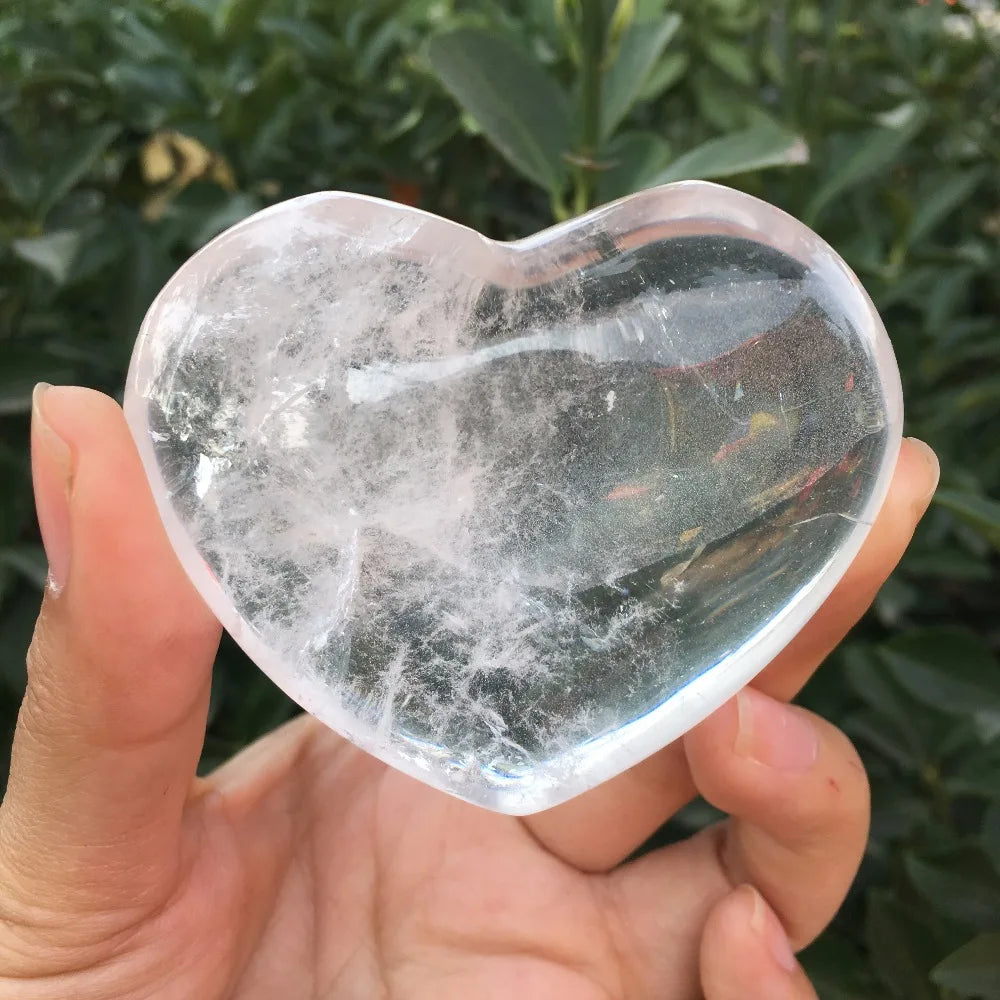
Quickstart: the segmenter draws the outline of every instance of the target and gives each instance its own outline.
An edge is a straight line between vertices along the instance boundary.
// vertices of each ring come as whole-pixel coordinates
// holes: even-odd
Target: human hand
[[[28,658],[29,681],[16,732],[8,792],[0,811],[0,995],[9,1000],[373,1000],[563,1000],[737,1000],[803,1000],[815,994],[791,954],[812,940],[833,916],[853,878],[867,838],[868,792],[863,770],[847,739],[828,722],[785,704],[865,609],[903,551],[936,483],[936,462],[924,446],[904,441],[889,497],[862,550],[832,596],[792,644],[740,695],[687,735],[630,771],[553,810],[522,819],[488,813],[423,786],[350,745],[308,716],[299,716],[204,779],[193,777],[203,739],[218,626],[188,582],[168,545],[120,410],[111,399],[82,388],[56,388],[37,393],[31,440],[37,504],[52,575]],[[689,839],[622,865],[624,859],[697,791],[732,818]]]

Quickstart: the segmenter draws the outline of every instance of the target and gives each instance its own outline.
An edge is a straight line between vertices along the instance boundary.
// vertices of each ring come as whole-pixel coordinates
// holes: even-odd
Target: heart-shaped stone
[[[217,238],[182,267],[153,304],[136,345],[126,396],[127,415],[170,538],[195,585],[233,637],[278,685],[320,719],[384,761],[456,796],[507,813],[533,813],[590,788],[679,736],[742,686],[782,648],[826,597],[860,546],[887,488],[901,433],[901,391],[890,344],[866,293],[838,255],[804,225],[761,201],[714,184],[686,182],[640,193],[519,242],[499,243],[425,212],[361,196],[333,192],[302,197],[259,213]]]

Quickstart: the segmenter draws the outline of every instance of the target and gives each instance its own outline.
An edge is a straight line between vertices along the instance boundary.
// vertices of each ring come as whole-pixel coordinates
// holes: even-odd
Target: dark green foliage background
[[[908,554],[865,620],[807,688],[804,701],[845,728],[863,752],[874,788],[874,829],[861,873],[841,916],[805,957],[823,998],[1000,998],[1000,584],[1000,415],[1000,20],[989,3],[900,0],[561,0],[366,0],[7,0],[0,8],[0,747],[5,755],[25,679],[23,661],[45,573],[30,492],[27,441],[30,390],[37,380],[82,383],[118,394],[143,310],[177,265],[219,230],[272,201],[327,187],[419,200],[421,206],[502,238],[525,235],[579,209],[654,181],[679,176],[716,177],[775,203],[815,226],[854,266],[882,312],[901,365],[908,407],[907,432],[928,439],[943,459],[942,491]],[[208,768],[295,710],[227,641],[220,652],[204,766]],[[147,142],[172,132],[194,139],[217,159],[186,182],[151,182],[142,165]],[[675,837],[710,817],[696,804],[662,834]],[[186,153],[174,149],[166,173],[184,173]]]

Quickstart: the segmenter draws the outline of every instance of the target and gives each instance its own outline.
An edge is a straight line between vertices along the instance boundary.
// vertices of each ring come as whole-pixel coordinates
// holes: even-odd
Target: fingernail
[[[808,716],[747,686],[737,696],[738,730],[735,745],[736,754],[777,770],[791,772],[804,772],[814,764],[818,756],[819,744],[818,733]]]
[[[784,929],[759,892],[753,886],[747,886],[753,897],[753,909],[750,922],[751,929],[763,940],[774,960],[783,970],[789,973],[794,972],[799,966]]]
[[[928,471],[928,488],[920,497],[918,502],[921,514],[936,491],[940,476],[940,467],[939,460],[935,452],[926,442],[914,437],[906,438],[919,453],[926,463]]]
[[[49,565],[48,584],[50,591],[57,596],[65,586],[69,569],[71,543],[69,503],[73,470],[71,450],[64,440],[51,428],[44,415],[45,395],[52,387],[46,383],[39,383],[34,390],[32,400],[32,424],[31,435],[32,473],[37,516],[43,544]]]

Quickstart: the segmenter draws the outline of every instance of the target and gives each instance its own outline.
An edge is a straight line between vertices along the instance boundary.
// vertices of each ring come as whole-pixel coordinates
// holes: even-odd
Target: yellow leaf
[[[163,131],[154,133],[142,148],[140,156],[143,177],[148,185],[166,185],[163,189],[152,194],[143,205],[143,216],[150,222],[162,217],[170,202],[192,181],[207,178],[227,191],[235,191],[237,187],[234,172],[226,160],[208,149],[198,140],[177,131]]]
[[[234,174],[228,162],[222,156],[217,156],[214,161],[211,174],[212,180],[225,190],[231,192],[235,191],[237,186]]]
[[[201,177],[208,171],[214,159],[214,155],[201,143],[197,140],[178,132],[171,132],[169,139],[172,147],[180,161],[178,172],[185,182]]]
[[[140,155],[140,163],[143,178],[148,185],[156,185],[170,179],[175,174],[175,165],[170,151],[169,134],[159,132],[152,135],[142,148]]]

